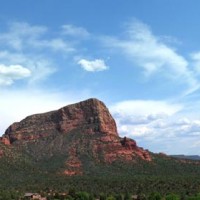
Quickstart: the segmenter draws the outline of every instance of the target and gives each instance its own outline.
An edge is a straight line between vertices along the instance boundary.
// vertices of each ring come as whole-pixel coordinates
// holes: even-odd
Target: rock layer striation
[[[66,134],[70,132],[75,129],[81,129],[89,134],[93,134],[98,132],[107,134],[108,135],[118,136],[116,125],[114,120],[106,107],[103,102],[96,99],[89,99],[84,101],[64,107],[58,110],[45,113],[41,114],[37,114],[29,116],[20,122],[13,123],[6,131],[4,137],[9,138],[11,144],[17,140],[30,140],[42,137],[45,137],[49,135],[53,132],[57,131],[57,132]]]

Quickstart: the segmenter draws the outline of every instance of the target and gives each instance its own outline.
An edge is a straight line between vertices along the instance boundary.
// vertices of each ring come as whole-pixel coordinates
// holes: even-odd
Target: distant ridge
[[[185,155],[181,154],[179,155],[171,155],[172,157],[180,159],[194,160],[200,160],[200,156],[198,155]]]

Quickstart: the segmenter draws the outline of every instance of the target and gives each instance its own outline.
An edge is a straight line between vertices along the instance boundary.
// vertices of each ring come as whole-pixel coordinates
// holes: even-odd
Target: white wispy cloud
[[[87,71],[91,72],[95,72],[107,70],[109,67],[105,64],[104,60],[100,59],[90,60],[82,59],[78,61],[78,64],[81,65],[82,68]]]
[[[65,41],[61,38],[52,38],[54,39],[44,40],[45,39],[41,40],[31,40],[29,41],[29,45],[35,48],[41,49],[45,49],[49,50],[48,49],[56,52],[67,53],[74,52],[75,50],[75,48],[71,45],[69,41]]]
[[[200,52],[197,52],[193,53],[190,55],[192,60],[194,69],[196,73],[200,74]]]
[[[27,23],[23,22],[12,22],[14,23],[10,23],[8,31],[0,34],[0,44],[1,42],[4,46],[6,45],[11,48],[15,50],[20,51],[26,49],[34,49],[32,48],[39,49],[43,49],[55,51],[59,51],[64,53],[71,52],[75,51],[75,50],[73,46],[70,42],[65,40],[61,37],[54,37],[47,39],[46,38],[48,37],[46,37],[49,32],[47,27],[43,26],[39,26],[31,25]]]
[[[87,38],[91,35],[90,34],[86,29],[82,27],[78,27],[71,24],[67,24],[62,26],[62,30],[64,35],[67,35],[75,37]]]
[[[30,75],[31,77],[31,71],[28,69],[20,65],[12,65],[8,66],[1,64],[0,65],[0,85],[9,85],[13,84],[14,81],[17,80],[29,77]]]
[[[176,50],[162,41],[159,36],[154,35],[151,30],[150,27],[143,23],[138,21],[134,21],[127,24],[125,34],[125,38],[108,37],[104,37],[103,40],[104,45],[114,50],[118,50],[125,55],[128,59],[137,64],[137,66],[142,68],[146,76],[150,77],[155,74],[159,74],[159,76],[163,76],[170,80],[185,84],[187,85],[187,91],[186,89],[185,94],[191,93],[197,90],[200,86],[199,82],[196,78],[194,72],[190,68],[191,63],[182,55],[178,54]]]
[[[22,50],[27,44],[30,40],[35,40],[39,38],[47,32],[47,28],[44,26],[32,26],[27,23],[23,22],[14,22],[9,24],[9,28],[7,32],[3,33],[0,34],[0,42],[4,44],[2,45],[7,45],[12,48],[16,50]]]

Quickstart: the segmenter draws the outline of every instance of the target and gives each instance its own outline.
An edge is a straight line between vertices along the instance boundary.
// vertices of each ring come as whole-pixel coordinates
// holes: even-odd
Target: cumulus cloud
[[[161,124],[162,120],[168,118],[168,117],[173,115],[181,110],[183,106],[180,104],[174,104],[163,101],[143,100],[129,100],[131,101],[127,101],[119,102],[111,106],[110,109],[112,113],[116,119],[118,125],[119,131],[122,135],[127,135],[132,137],[137,136],[141,136],[148,135],[152,138],[156,132],[152,126],[158,123]]]
[[[200,86],[198,81],[195,77],[194,73],[189,67],[189,62],[182,55],[178,54],[176,50],[163,42],[160,37],[153,34],[149,26],[141,22],[137,21],[132,22],[127,24],[125,33],[126,37],[125,38],[107,37],[103,38],[103,41],[106,46],[115,50],[119,50],[129,59],[143,69],[146,76],[150,77],[153,75],[157,74],[171,80],[178,81],[187,85],[188,88],[185,94],[191,93],[197,90]]]
[[[14,81],[17,80],[25,78],[30,76],[31,75],[31,71],[28,69],[20,65],[14,65],[6,66],[2,64],[0,64],[0,85],[9,85],[13,84]]]
[[[66,35],[72,36],[75,37],[87,38],[91,35],[90,34],[86,29],[82,27],[78,27],[71,24],[67,24],[62,26],[63,34]]]
[[[176,123],[176,129],[174,130],[182,136],[187,137],[196,136],[200,136],[200,120],[193,120],[189,122],[190,121],[188,121],[180,125],[177,125]]]
[[[104,60],[100,59],[90,60],[82,59],[78,61],[78,64],[82,66],[81,67],[85,70],[90,72],[94,72],[103,71],[108,69],[108,67],[105,63]]]
[[[142,146],[149,149],[154,152],[164,152],[170,154],[179,154],[183,153],[190,154],[196,152],[198,155],[200,152],[197,146],[200,142],[200,120],[195,118],[191,116],[186,117],[186,114],[183,118],[183,113],[185,108],[185,104],[180,104],[163,101],[146,101],[142,100],[140,101],[129,101],[119,102],[114,104],[109,107],[113,115],[116,120],[117,125],[120,136],[126,136],[130,137],[134,139]],[[187,149],[185,148],[187,145]]]

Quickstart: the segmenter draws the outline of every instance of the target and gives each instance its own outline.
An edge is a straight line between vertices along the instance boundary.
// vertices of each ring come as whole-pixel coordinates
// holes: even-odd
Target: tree
[[[126,192],[124,196],[124,200],[131,200],[132,199],[130,193]]]
[[[174,194],[169,194],[164,198],[167,200],[180,200],[180,197],[178,195]]]
[[[116,200],[124,200],[124,198],[122,194],[116,194],[115,197]]]
[[[68,192],[68,195],[74,198],[75,198],[76,194],[76,190],[74,188],[70,188]]]
[[[89,194],[86,192],[78,192],[76,195],[76,199],[79,200],[89,200]]]
[[[91,194],[89,194],[89,200],[95,200],[94,196]]]
[[[161,197],[160,193],[156,192],[154,192],[150,194],[148,198],[148,200],[161,200],[162,199],[162,195]]]
[[[116,200],[114,196],[111,195],[107,197],[106,200]]]
[[[106,200],[106,195],[103,193],[101,193],[99,199],[102,200]]]

